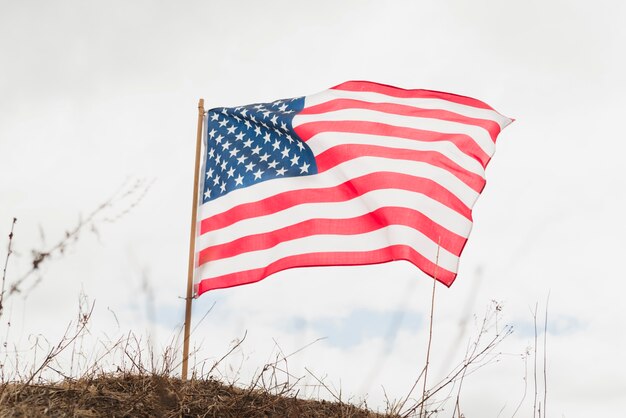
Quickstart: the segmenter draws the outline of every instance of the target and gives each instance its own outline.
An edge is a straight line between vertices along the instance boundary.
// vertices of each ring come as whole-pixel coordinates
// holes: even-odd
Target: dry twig
[[[2,281],[0,296],[0,316],[1,318],[4,306],[3,302],[4,300],[6,277],[7,269],[9,260],[12,253],[12,245],[14,233],[14,227],[17,221],[17,218],[13,217],[11,228],[11,230],[8,237],[9,239],[7,253],[3,270]]]

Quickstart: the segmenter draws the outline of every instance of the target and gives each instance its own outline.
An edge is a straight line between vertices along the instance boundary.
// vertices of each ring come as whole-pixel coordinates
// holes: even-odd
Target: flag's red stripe
[[[344,132],[382,136],[402,138],[428,142],[447,141],[451,142],[456,145],[460,151],[474,158],[480,162],[483,167],[486,167],[490,157],[469,135],[459,133],[457,134],[449,134],[433,131],[429,131],[411,128],[395,126],[381,123],[365,121],[322,121],[318,122],[308,122],[297,126],[293,129],[301,139],[305,141],[322,132]]]
[[[246,236],[230,242],[205,248],[199,252],[198,266],[214,260],[231,257],[248,252],[268,249],[284,242],[315,235],[356,235],[371,232],[390,225],[404,225],[418,230],[452,254],[459,256],[467,239],[444,228],[423,214],[413,209],[397,207],[384,207],[364,215],[348,219],[311,219],[273,231]]]
[[[394,245],[372,251],[356,252],[336,252],[314,253],[290,256],[277,260],[262,268],[233,273],[213,278],[201,279],[197,286],[197,296],[209,290],[231,287],[257,282],[274,273],[291,268],[297,267],[355,265],[377,264],[397,260],[405,260],[411,262],[427,274],[435,278],[447,286],[451,285],[457,274],[442,268],[429,260],[407,245]]]
[[[493,110],[489,105],[479,100],[464,96],[448,93],[436,91],[419,89],[409,90],[387,85],[364,81],[348,81],[332,88],[333,90],[340,90],[362,92],[372,92],[400,98],[420,98],[441,99],[456,103],[479,108]]]
[[[473,118],[465,116],[445,110],[435,109],[425,109],[406,105],[391,103],[374,103],[365,101],[350,99],[336,99],[306,108],[299,112],[299,115],[324,114],[324,113],[349,109],[364,109],[376,111],[403,116],[426,118],[436,119],[476,126],[480,127],[488,131],[491,138],[494,142],[501,130],[500,125],[494,121],[490,120]]]
[[[463,168],[446,156],[436,151],[427,151],[391,148],[373,145],[349,144],[342,144],[331,148],[323,152],[316,157],[317,168],[319,173],[323,172],[336,166],[346,161],[361,157],[371,156],[384,158],[422,162],[444,169],[448,171],[474,190],[479,193],[483,190],[485,183],[485,179],[481,176],[471,172]]]
[[[471,221],[471,209],[465,205],[458,197],[434,181],[427,179],[403,174],[387,172],[377,172],[352,179],[334,187],[315,189],[301,189],[280,193],[258,201],[238,205],[226,211],[204,219],[200,223],[200,234],[223,228],[245,219],[273,214],[298,205],[308,203],[325,203],[349,201],[373,190],[388,189],[397,189],[411,191],[422,194],[447,206],[464,216]]]

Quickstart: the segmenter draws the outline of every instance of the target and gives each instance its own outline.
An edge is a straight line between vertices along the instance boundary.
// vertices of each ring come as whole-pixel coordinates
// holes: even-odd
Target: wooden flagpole
[[[182,381],[187,380],[188,370],[189,345],[190,333],[191,314],[193,294],[193,281],[195,258],[195,240],[196,232],[199,180],[199,174],[202,136],[204,117],[204,99],[200,98],[198,105],[198,110],[197,133],[193,191],[192,208],[189,249],[188,270],[188,276],[186,294],[183,351],[182,370],[181,375]]]

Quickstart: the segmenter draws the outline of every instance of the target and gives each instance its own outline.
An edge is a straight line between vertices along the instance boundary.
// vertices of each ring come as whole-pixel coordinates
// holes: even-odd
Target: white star
[[[224,160],[221,165],[221,170],[224,171],[227,169],[228,165],[227,166],[227,162],[228,161]]]
[[[272,143],[273,150],[278,150],[280,148],[280,144],[281,144],[279,140],[277,138],[273,144]]]
[[[240,141],[243,140],[244,136],[245,136],[243,132],[241,132],[236,135],[236,139]]]
[[[222,182],[220,186],[221,192],[224,193],[226,188],[226,183],[224,182]]]
[[[239,174],[237,178],[235,178],[235,185],[242,185],[243,179],[244,178],[240,175]]]
[[[283,103],[279,108],[280,111],[283,112],[288,108],[288,105]]]
[[[286,137],[290,143],[292,143],[294,139],[290,136],[292,135],[287,134]]]
[[[257,145],[254,149],[251,150],[253,154],[258,155],[260,152],[262,148],[261,147]]]
[[[228,113],[226,108],[223,108],[221,112],[222,114],[227,115]]]
[[[278,163],[277,161],[273,160],[272,162],[268,163],[268,167],[272,169],[275,169],[277,167]]]
[[[283,133],[280,129],[276,128],[273,129],[274,131],[277,135],[282,137]]]
[[[238,164],[243,164],[247,158],[245,155],[243,155],[237,158]]]
[[[265,172],[259,169],[257,171],[253,173],[254,175],[255,180],[258,179],[260,179],[262,174]]]
[[[234,133],[236,129],[236,127],[235,126],[231,126],[227,128],[228,134],[234,134]]]
[[[219,122],[219,114],[217,113],[212,113],[211,116],[211,120],[214,121],[218,120]]]
[[[214,180],[214,185],[218,185],[220,180],[220,176],[218,175],[217,175]]]
[[[260,110],[261,109],[263,108],[263,104],[256,104],[258,105],[254,105],[253,107]]]
[[[214,171],[213,168],[211,168],[207,171],[206,175],[208,180],[209,179],[213,176]]]
[[[304,164],[300,167],[301,173],[301,174],[306,173],[308,173],[308,171],[310,164],[306,163],[302,163]]]
[[[210,149],[208,154],[211,159],[214,158],[215,154],[215,150],[212,148]]]
[[[218,143],[221,143],[222,139],[223,139],[225,138],[221,135],[219,135],[216,139],[215,137],[215,141]]]
[[[232,157],[236,157],[240,150],[238,148],[234,148],[234,149],[230,151],[230,156]]]
[[[247,139],[244,143],[244,147],[250,147],[253,143],[254,142],[250,139]]]
[[[244,124],[245,124],[247,128],[251,128],[252,125],[251,125],[250,121],[246,119],[244,122]]]
[[[205,198],[208,199],[210,198],[211,191],[208,187],[206,191],[204,194]]]
[[[283,131],[287,131],[287,125],[283,122],[281,122],[280,127]]]
[[[209,134],[210,138],[213,138],[217,132],[217,130],[216,132],[213,128],[208,134]]]
[[[221,156],[222,155],[218,154],[215,159],[215,164],[218,165],[221,163]]]
[[[271,136],[269,132],[267,132],[264,136],[264,143],[267,143],[271,141]]]
[[[276,175],[281,176],[283,176],[287,170],[285,168],[281,168],[276,171]]]
[[[300,156],[294,155],[294,157],[290,160],[292,164],[292,166],[294,165],[298,165]]]
[[[256,119],[253,114],[252,116],[251,114],[250,119],[253,123],[256,123]]]
[[[301,151],[304,150],[305,147],[304,146],[302,142],[300,141],[298,141],[297,144],[298,147]]]
[[[248,111],[249,110],[245,108],[241,111],[241,115],[245,117],[246,117]]]
[[[222,145],[225,150],[228,150],[231,145],[232,144],[228,141],[223,144]]]
[[[221,121],[219,121],[219,126],[222,127],[226,126],[228,122],[228,121],[229,120],[225,119]]]
[[[276,114],[274,114],[270,121],[271,121],[272,124],[276,125],[278,119]]]
[[[263,117],[264,119],[268,117],[272,112],[268,110],[265,110],[263,113]]]
[[[255,130],[255,136],[257,136],[261,135],[261,130],[260,126],[256,126],[254,132]]]
[[[285,158],[289,158],[289,152],[290,152],[289,148],[285,147],[283,151],[281,153],[284,159]]]
[[[255,166],[256,164],[252,162],[249,163],[249,164],[244,167],[246,167],[246,171],[252,171],[252,170]]]
[[[231,167],[227,172],[228,176],[228,178],[230,178],[234,176],[235,170],[235,169]]]

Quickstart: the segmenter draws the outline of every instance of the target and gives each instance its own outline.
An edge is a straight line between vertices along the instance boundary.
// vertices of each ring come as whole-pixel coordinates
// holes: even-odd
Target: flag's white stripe
[[[390,225],[375,231],[356,235],[320,235],[308,236],[300,239],[282,242],[269,249],[244,253],[233,257],[216,260],[206,263],[196,269],[196,277],[204,279],[264,267],[275,261],[290,256],[321,252],[372,251],[392,245],[408,245],[430,261],[451,272],[457,272],[458,257],[443,248],[439,248],[439,253],[437,258],[437,247],[439,246],[419,231],[403,225]]]
[[[287,191],[315,188],[324,188],[336,186],[351,179],[372,173],[386,171],[410,175],[429,179],[437,183],[458,197],[465,205],[471,209],[479,194],[447,170],[422,162],[389,159],[369,156],[350,160],[322,173],[310,176],[280,178],[255,184],[245,188],[234,190],[219,198],[203,204],[200,208],[201,219],[207,218],[241,204],[257,201]]]
[[[491,120],[497,123],[502,129],[511,123],[511,119],[504,116],[493,110],[480,108],[448,101],[444,99],[426,98],[401,98],[373,92],[357,92],[331,89],[323,92],[305,97],[305,108],[313,106],[337,99],[351,99],[374,103],[392,103],[399,104],[426,109],[436,109],[448,111],[472,118]]]
[[[469,136],[488,156],[492,156],[495,150],[495,145],[487,130],[481,127],[474,125],[470,125],[457,122],[438,119],[398,115],[366,109],[342,109],[342,110],[326,112],[321,114],[310,114],[312,115],[300,114],[296,115],[293,120],[293,127],[296,128],[303,124],[311,122],[334,121],[360,121],[381,123],[394,126],[401,127],[424,130],[446,134],[464,134]]]
[[[306,142],[316,156],[331,148],[338,145],[354,144],[359,145],[372,145],[398,149],[405,149],[417,151],[434,151],[446,156],[456,163],[464,169],[485,178],[485,170],[479,161],[474,158],[467,155],[457,148],[453,143],[446,141],[428,142],[402,138],[363,134],[342,132],[321,132],[310,139]]]
[[[419,193],[404,190],[392,189],[383,189],[369,192],[349,201],[335,202],[307,203],[289,208],[277,213],[251,218],[247,218],[233,224],[217,230],[213,230],[197,237],[198,248],[202,248],[227,243],[245,236],[263,233],[267,233],[311,219],[349,219],[363,215],[385,207],[398,207],[411,208],[417,210],[441,226],[462,237],[467,237],[471,229],[472,222],[462,215],[439,202]]]

